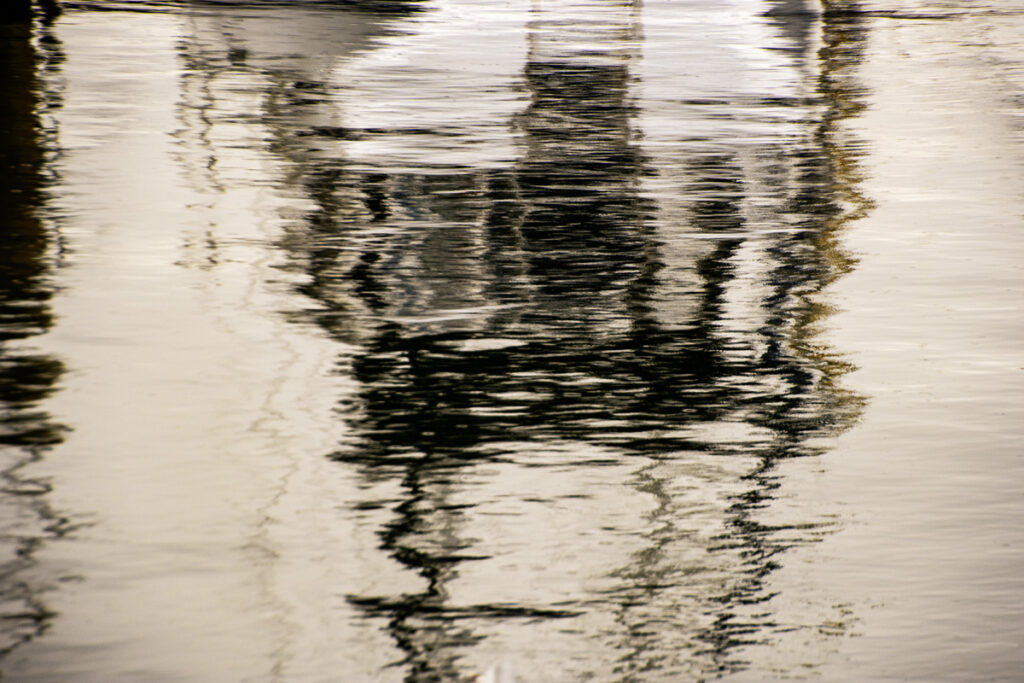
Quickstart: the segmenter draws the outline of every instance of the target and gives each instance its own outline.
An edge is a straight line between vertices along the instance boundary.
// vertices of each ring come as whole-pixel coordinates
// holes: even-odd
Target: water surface
[[[71,3],[52,25],[4,27],[11,79],[5,159],[19,159],[3,203],[9,226],[1,260],[3,491],[3,668],[13,680],[467,680],[499,664],[522,680],[1011,679],[1020,671],[1021,374],[1020,305],[1021,37],[1024,15],[1001,6],[773,1],[500,3],[439,1],[416,3],[87,3]]]

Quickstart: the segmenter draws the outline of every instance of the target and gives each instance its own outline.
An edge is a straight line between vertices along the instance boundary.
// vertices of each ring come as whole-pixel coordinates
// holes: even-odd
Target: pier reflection
[[[0,266],[0,657],[44,631],[52,615],[43,603],[44,578],[32,573],[34,551],[46,540],[62,533],[64,523],[51,512],[43,496],[48,490],[46,483],[26,477],[20,470],[62,439],[62,428],[38,404],[54,391],[64,369],[60,360],[33,348],[32,339],[46,332],[54,322],[49,302],[54,292],[49,277],[54,265],[56,244],[51,219],[46,214],[46,196],[56,148],[52,133],[42,119],[56,103],[54,94],[47,91],[44,84],[61,62],[60,45],[45,27],[0,16],[0,89],[4,93],[0,106]]]
[[[216,159],[211,73],[257,74],[266,87],[260,117],[269,132],[268,147],[285,168],[279,192],[307,200],[311,207],[302,217],[289,216],[282,242],[312,304],[294,317],[317,324],[339,343],[338,371],[357,387],[339,408],[347,433],[330,457],[360,477],[362,498],[339,502],[396,570],[343,589],[369,626],[388,629],[406,680],[459,680],[499,658],[522,658],[522,666],[578,677],[697,677],[743,670],[740,646],[769,639],[775,628],[766,580],[792,545],[813,542],[831,530],[823,520],[762,521],[784,482],[774,469],[782,459],[817,455],[858,416],[863,400],[839,386],[848,364],[816,337],[830,310],[822,290],[853,265],[838,241],[844,224],[868,208],[856,191],[855,146],[836,132],[861,96],[849,75],[864,37],[855,12],[814,12],[804,3],[780,0],[759,19],[790,74],[788,95],[751,95],[746,83],[712,97],[655,92],[660,114],[694,130],[644,131],[647,84],[645,17],[667,8],[630,2],[535,3],[519,28],[502,15],[490,36],[494,60],[463,73],[445,61],[442,21],[429,13],[402,18],[343,12],[348,39],[322,44],[316,66],[294,49],[252,38],[288,33],[271,14],[252,14],[249,34],[197,15],[193,42],[181,47],[188,71],[182,115],[190,122],[183,141]],[[435,48],[430,66],[386,59],[394,44],[413,51],[424,43]],[[200,177],[213,163],[191,167]]]

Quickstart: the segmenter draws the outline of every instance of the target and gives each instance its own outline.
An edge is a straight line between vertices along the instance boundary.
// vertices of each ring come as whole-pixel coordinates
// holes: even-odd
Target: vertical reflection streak
[[[50,278],[59,257],[52,216],[47,215],[48,186],[52,183],[52,163],[57,153],[53,131],[47,129],[49,111],[59,105],[59,95],[49,88],[63,58],[59,43],[46,25],[53,15],[46,12],[40,23],[0,21],[0,123],[0,275],[0,521],[0,658],[45,631],[54,616],[45,606],[46,579],[30,570],[36,565],[33,555],[40,545],[67,532],[67,521],[56,515],[47,502],[48,483],[25,476],[21,468],[43,457],[47,449],[62,441],[64,429],[39,405],[54,392],[64,370],[61,360],[33,349],[33,339],[44,334],[55,324],[49,302],[55,291]]]

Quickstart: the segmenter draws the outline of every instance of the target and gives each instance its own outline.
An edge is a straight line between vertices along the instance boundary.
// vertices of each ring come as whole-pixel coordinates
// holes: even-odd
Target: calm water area
[[[1024,9],[1022,0],[463,0],[311,2],[68,0],[58,16],[0,26],[0,672],[9,682],[734,681],[1021,681],[1024,677]]]

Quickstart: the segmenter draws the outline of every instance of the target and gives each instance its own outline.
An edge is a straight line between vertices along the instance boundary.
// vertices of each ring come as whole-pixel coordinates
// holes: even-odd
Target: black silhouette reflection
[[[397,663],[409,681],[460,680],[473,672],[459,660],[508,624],[564,623],[614,660],[613,670],[590,671],[599,678],[699,677],[742,670],[741,645],[768,640],[774,628],[765,581],[792,545],[812,542],[830,530],[815,520],[778,527],[758,521],[784,483],[774,471],[779,460],[821,454],[823,442],[855,421],[863,400],[838,386],[849,366],[816,338],[816,327],[829,313],[819,293],[853,265],[837,243],[840,230],[866,206],[856,193],[852,151],[837,141],[835,127],[856,111],[857,86],[847,78],[864,38],[855,13],[818,15],[799,2],[766,2],[776,32],[790,42],[790,58],[809,74],[810,101],[693,101],[696,111],[800,108],[808,113],[797,136],[751,150],[724,138],[691,141],[677,167],[646,156],[637,138],[636,93],[642,8],[634,2],[606,2],[592,23],[584,12],[567,23],[538,4],[531,16],[520,83],[526,104],[509,124],[520,153],[513,163],[473,167],[356,162],[349,158],[355,143],[446,139],[460,145],[460,134],[423,126],[349,126],[339,108],[361,106],[333,83],[239,46],[217,53],[197,43],[182,48],[196,129],[203,130],[203,74],[231,68],[259,72],[269,83],[262,114],[271,132],[270,149],[289,165],[288,187],[298,187],[315,208],[290,226],[281,246],[308,278],[300,290],[311,299],[310,310],[292,314],[316,322],[345,348],[337,365],[357,388],[340,408],[349,434],[330,457],[361,476],[366,497],[348,503],[348,512],[389,510],[391,517],[376,530],[379,546],[407,579],[397,591],[354,592],[349,598],[369,622],[387,628],[403,657]],[[654,501],[633,538],[641,549],[620,553],[601,590],[556,600],[540,587],[522,586],[516,600],[466,601],[457,596],[460,577],[496,557],[469,529],[478,509],[467,501],[467,474],[484,464],[533,470],[545,478],[548,454],[570,443],[579,475],[603,468],[629,468],[620,494]],[[755,184],[779,201],[766,221],[777,232],[750,225],[749,198]],[[728,501],[723,511],[711,511],[678,483],[684,478]],[[666,173],[687,201],[649,191],[646,180]],[[401,33],[401,21],[372,22],[373,35]],[[611,615],[611,624],[590,631],[580,624],[593,614]],[[734,310],[736,297],[755,298],[742,317]],[[826,46],[816,59],[809,48],[816,31]],[[374,492],[381,483],[397,484],[386,497]],[[592,528],[613,540],[621,529]]]
[[[53,265],[54,236],[45,215],[49,160],[55,149],[51,131],[44,128],[39,114],[56,105],[55,96],[44,91],[43,81],[61,62],[60,46],[44,25],[48,17],[45,13],[36,27],[27,16],[0,22],[0,86],[0,186],[0,658],[43,631],[53,616],[42,602],[43,585],[27,571],[34,563],[33,552],[47,539],[63,533],[63,522],[53,516],[45,501],[46,484],[27,477],[21,469],[62,439],[62,428],[38,405],[53,392],[64,369],[60,360],[32,349],[31,339],[46,332],[54,323],[49,301],[54,292],[48,277]]]

